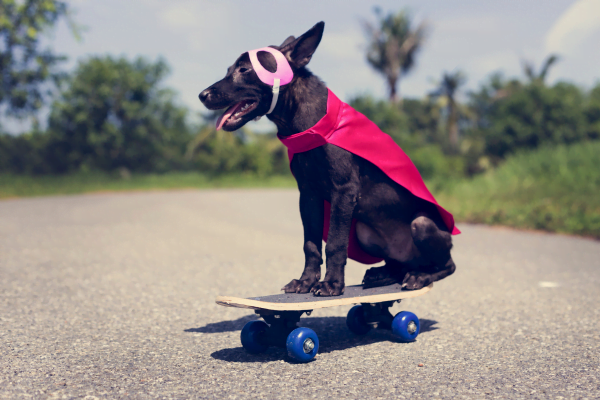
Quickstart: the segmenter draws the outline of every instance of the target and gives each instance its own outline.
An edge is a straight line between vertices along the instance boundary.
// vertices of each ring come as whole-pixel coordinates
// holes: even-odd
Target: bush
[[[460,220],[472,222],[507,225],[512,226],[589,235],[600,238],[600,159],[600,140],[569,145],[547,146],[528,152],[521,152],[510,157],[497,169],[469,180],[447,182],[436,198]]]
[[[82,169],[110,171],[123,168],[133,171],[165,171],[182,167],[185,148],[191,137],[186,122],[187,110],[176,105],[172,91],[161,88],[160,84],[168,72],[168,67],[162,60],[152,63],[140,58],[131,62],[124,58],[107,57],[92,57],[80,63],[58,100],[53,103],[49,123],[49,135],[47,153],[47,161],[54,172],[64,172]]]
[[[217,131],[211,125],[203,127],[188,147],[186,157],[191,163],[193,168],[208,175],[223,175],[239,173],[249,173],[264,177],[270,175],[289,174],[289,163],[286,150],[282,143],[276,138],[275,134],[254,134],[246,129],[235,132]]]
[[[407,152],[410,157],[424,179],[437,180],[443,180],[449,178],[459,178],[465,176],[465,162],[463,158],[459,156],[449,156],[444,154],[439,146],[433,145],[426,145]]]
[[[584,114],[585,94],[575,85],[561,82],[552,87],[548,87],[537,81],[524,85],[514,81],[502,84],[494,91],[487,87],[482,88],[480,93],[472,94],[472,107],[479,111],[479,136],[485,140],[485,154],[498,161],[521,149],[535,149],[541,146],[573,143],[590,138],[587,131],[588,122]],[[474,100],[480,101],[487,94],[487,105],[476,104]],[[488,94],[494,92],[493,96]]]
[[[592,139],[600,139],[600,83],[596,87],[591,90],[589,96],[584,112],[587,124],[587,136]]]
[[[20,174],[34,174],[50,172],[46,160],[46,150],[47,136],[37,132],[15,136],[4,134],[0,134],[0,172],[6,172]]]

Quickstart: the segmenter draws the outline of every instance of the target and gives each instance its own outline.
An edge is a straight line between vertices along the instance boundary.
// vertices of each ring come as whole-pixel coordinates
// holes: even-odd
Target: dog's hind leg
[[[437,223],[425,213],[418,213],[411,223],[411,233],[415,245],[419,250],[424,258],[437,264],[445,264],[450,257],[450,251],[452,247],[452,239],[451,235],[447,230],[443,223]]]
[[[401,282],[406,272],[409,268],[405,268],[401,262],[391,258],[390,259],[389,248],[386,240],[373,229],[361,222],[357,222],[356,227],[356,234],[361,247],[364,251],[373,256],[385,259],[385,266],[373,267],[367,270],[363,278],[363,289],[390,285],[396,283]],[[407,230],[403,237],[411,237]],[[410,244],[412,247],[412,238]]]
[[[367,270],[363,278],[363,288],[366,289],[370,288],[390,285],[396,283],[401,283],[406,273],[410,268],[407,268],[399,262],[391,259],[387,259],[385,265],[380,267],[373,267]]]
[[[429,267],[424,270],[423,269],[407,272],[402,282],[403,287],[410,290],[415,290],[420,289],[436,281],[438,281],[454,273],[456,268],[453,260],[450,257],[447,262],[441,267],[434,266],[433,268]]]
[[[396,247],[383,246],[384,241],[378,241],[379,237],[372,235],[367,235],[368,231],[363,228],[364,232],[357,231],[360,235],[371,253],[385,258],[386,264],[381,267],[374,267],[367,270],[363,279],[363,288],[384,286],[400,282],[406,289],[413,290],[419,289],[452,274],[456,268],[450,254],[452,243],[451,235],[442,223],[437,223],[424,213],[420,213],[413,220],[410,225],[409,243],[405,240],[399,241],[398,238],[406,238],[405,234],[401,233],[395,237]],[[402,242],[401,246],[397,242]]]
[[[385,259],[385,266],[373,267],[367,270],[363,278],[363,289],[384,286],[402,282],[407,271],[413,270],[418,264],[411,265],[411,261],[418,257],[419,251],[414,245],[409,226],[397,226],[393,235],[385,238],[380,233],[361,222],[357,222],[356,227],[357,237],[362,249],[369,254],[376,257]],[[393,248],[388,244],[393,243],[396,245]]]
[[[420,253],[420,268],[407,272],[402,281],[403,286],[410,290],[416,290],[428,285],[433,282],[440,280],[454,273],[456,267],[451,257],[450,252],[452,245],[452,240],[451,235],[440,222],[439,225],[426,214],[422,213],[417,215],[411,223],[411,232],[415,245]]]

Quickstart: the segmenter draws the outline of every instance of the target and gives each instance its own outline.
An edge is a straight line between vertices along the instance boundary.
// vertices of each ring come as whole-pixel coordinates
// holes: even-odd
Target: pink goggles
[[[249,57],[254,70],[259,78],[262,82],[273,87],[273,96],[271,106],[267,114],[271,113],[275,107],[278,99],[280,86],[290,83],[293,78],[293,72],[285,56],[279,51],[270,47],[264,47],[262,48],[248,51]],[[271,72],[265,69],[259,62],[257,55],[261,51],[271,53],[275,58],[277,67],[275,72]]]

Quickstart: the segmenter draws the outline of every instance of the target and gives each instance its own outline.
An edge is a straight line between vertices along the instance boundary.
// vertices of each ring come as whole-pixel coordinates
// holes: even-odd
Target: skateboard
[[[356,304],[347,314],[346,324],[350,331],[358,335],[363,335],[373,328],[387,329],[392,331],[400,342],[414,341],[420,330],[419,320],[415,314],[404,310],[393,316],[388,309],[395,303],[405,299],[421,296],[431,290],[433,284],[418,290],[403,290],[400,284],[365,289],[360,285],[346,287],[343,295],[334,297],[319,297],[312,294],[282,294],[245,298],[222,296],[216,297],[216,303],[223,306],[252,309],[265,321],[257,320],[248,322],[241,331],[241,341],[245,350],[253,354],[265,352],[269,346],[285,347],[289,356],[299,362],[307,362],[313,360],[318,351],[319,341],[316,333],[311,329],[304,327],[297,327],[302,314],[310,315],[314,309]]]

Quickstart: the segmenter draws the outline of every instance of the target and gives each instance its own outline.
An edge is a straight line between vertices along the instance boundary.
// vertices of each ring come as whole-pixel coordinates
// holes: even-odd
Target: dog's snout
[[[210,95],[210,90],[208,89],[206,89],[199,94],[199,98],[202,103],[206,102],[208,99]]]

